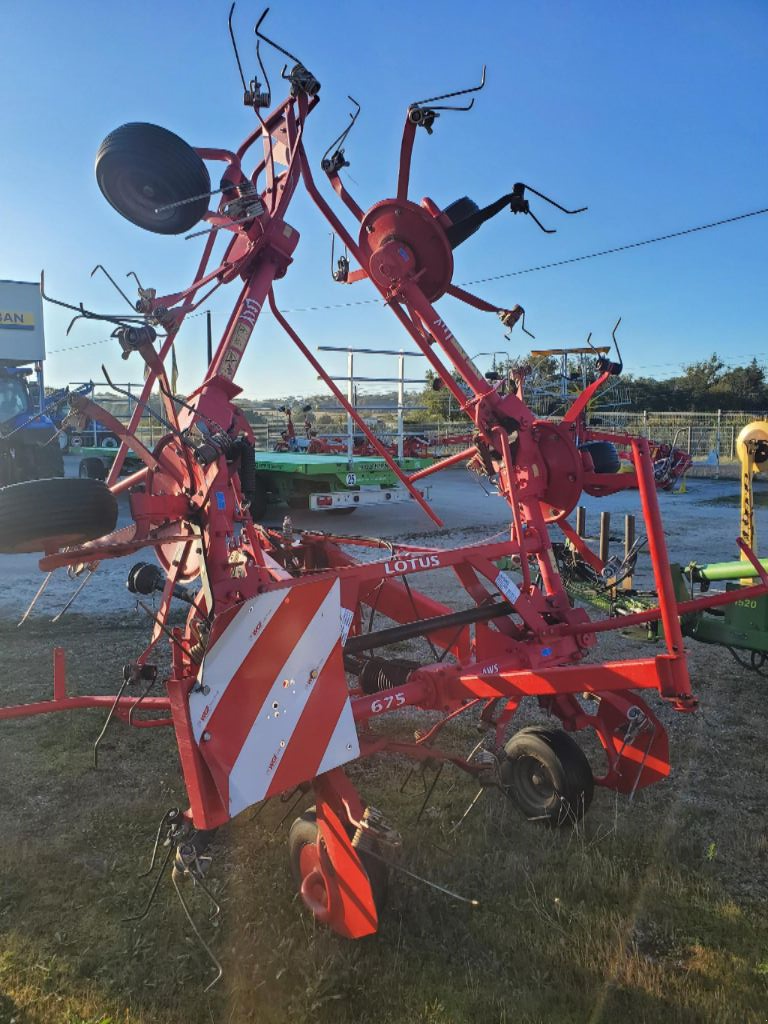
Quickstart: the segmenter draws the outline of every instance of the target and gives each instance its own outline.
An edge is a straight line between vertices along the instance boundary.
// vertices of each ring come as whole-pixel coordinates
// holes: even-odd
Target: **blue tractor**
[[[59,441],[57,428],[47,413],[41,412],[39,403],[34,400],[27,378],[31,370],[15,365],[0,365],[0,487],[32,480],[64,476],[63,454]]]

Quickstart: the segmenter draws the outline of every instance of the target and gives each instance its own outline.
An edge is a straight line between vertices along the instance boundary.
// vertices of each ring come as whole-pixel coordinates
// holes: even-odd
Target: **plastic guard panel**
[[[215,624],[195,688],[188,699],[193,734],[223,802],[232,817],[249,806],[358,757],[359,745],[344,673],[340,637],[340,587],[338,579],[317,579],[271,590],[224,615]]]

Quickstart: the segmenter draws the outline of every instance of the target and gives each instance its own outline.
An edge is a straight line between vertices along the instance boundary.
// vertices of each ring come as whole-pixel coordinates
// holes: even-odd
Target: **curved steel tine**
[[[523,311],[521,318],[521,327],[522,331],[530,337],[535,339],[535,334],[529,330],[526,326],[525,321],[525,311]]]
[[[134,713],[147,696],[157,679],[152,679],[129,709],[128,714],[127,721],[130,726],[134,723],[132,721]]]
[[[55,570],[52,570],[48,572],[38,590],[23,615],[17,624],[17,628],[22,626],[29,616],[38,600],[48,585]]]
[[[93,277],[97,270],[101,270],[108,279],[134,312],[136,308],[134,304],[124,292],[102,264],[97,264],[93,269],[90,276]]]
[[[409,106],[416,107],[450,98],[469,94],[480,91],[485,85],[486,81],[486,65],[483,65],[481,80],[480,84],[476,86],[451,92],[414,102]],[[469,107],[464,108],[456,107],[446,107],[442,109],[466,110],[471,108],[473,100]]]
[[[297,64],[303,63],[294,55],[265,35],[260,31],[260,27],[267,15],[270,8],[266,7],[259,19],[254,30],[257,38],[269,44],[279,52],[292,60]]]
[[[204,882],[202,878],[202,869],[200,869],[199,874],[195,874],[191,876],[193,880],[193,884],[198,885],[206,895],[214,908],[214,912],[211,918],[213,922],[221,913],[221,907],[208,886]],[[200,858],[197,858],[196,863],[200,863]]]
[[[216,975],[212,981],[207,985],[203,991],[207,992],[220,980],[223,975],[223,968],[200,933],[192,917],[185,900],[182,894],[174,872],[172,872],[171,877],[172,883],[180,902],[185,915],[193,931],[201,946],[206,953],[216,969]]]
[[[135,922],[143,920],[148,914],[152,906],[165,870],[167,866],[174,848],[170,843],[167,852],[161,868],[156,878],[146,903],[142,911],[138,914],[123,918],[123,922]]]
[[[525,184],[524,188],[563,212],[569,215],[575,215],[585,211],[589,208],[587,206],[573,210],[566,208],[552,199],[529,185]]]
[[[236,5],[235,0],[233,0],[229,13],[228,20],[228,24],[229,32],[236,60],[237,65],[241,80],[244,93],[247,93],[247,86],[240,59],[235,37],[232,23],[233,13]]]
[[[613,329],[612,333],[612,337],[614,344],[616,348],[618,358],[621,369],[623,369],[623,360],[618,343],[616,336],[616,332],[623,318],[619,317]]]
[[[357,107],[356,111],[350,113],[350,122],[342,132],[329,146],[323,155],[321,162],[322,167],[331,151],[340,150],[356,121],[361,111],[361,105],[349,94],[348,99]]]
[[[93,745],[94,761],[94,768],[98,768],[98,749],[105,735],[123,694],[129,682],[129,678],[125,678],[120,687],[110,708],[102,729]]]
[[[98,314],[85,309],[82,303],[75,305],[54,298],[45,293],[44,271],[41,271],[41,278],[40,283],[41,291],[41,295],[44,300],[51,303],[73,311],[80,316],[84,318],[104,321],[121,325],[125,324],[128,320],[138,320],[144,318],[137,316],[114,316],[106,314]]]
[[[78,314],[74,317],[73,317],[65,331],[65,336],[69,336],[70,332],[76,321],[80,319],[84,318],[82,314]]]
[[[260,54],[260,40],[257,39],[256,50],[256,54],[260,69],[264,77],[266,95],[271,99],[271,88],[266,69]]]
[[[586,339],[586,343],[588,347],[589,347],[594,351],[596,351],[595,347],[592,345],[591,340],[592,336],[592,332],[590,331]]]
[[[133,277],[136,281],[140,291],[145,291],[137,275],[134,271],[129,271],[126,275],[126,277]]]
[[[534,221],[544,233],[556,233],[556,229],[546,229],[543,225],[532,211],[528,208],[527,213]]]
[[[89,569],[83,580],[75,591],[70,597],[61,610],[51,619],[51,623],[57,623],[71,606],[91,579],[95,572],[95,568]]]
[[[179,816],[179,808],[173,807],[164,813],[158,826],[152,852],[149,868],[145,871],[136,876],[138,880],[146,877],[151,873],[155,865],[157,853],[160,843],[160,839],[164,826],[173,818]]]

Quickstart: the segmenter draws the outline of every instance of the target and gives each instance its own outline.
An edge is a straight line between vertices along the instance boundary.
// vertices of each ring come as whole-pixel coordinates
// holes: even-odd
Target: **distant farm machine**
[[[42,570],[74,569],[152,547],[162,568],[140,561],[129,574],[128,586],[136,595],[158,594],[149,643],[124,670],[115,698],[68,695],[61,656],[55,660],[54,699],[0,710],[3,719],[95,706],[136,727],[172,727],[178,746],[190,808],[166,813],[159,828],[178,894],[182,877],[204,886],[215,831],[247,808],[278,795],[314,792],[314,807],[295,821],[289,833],[290,866],[304,902],[318,920],[351,939],[377,931],[387,866],[395,863],[401,836],[380,810],[356,791],[344,767],[359,759],[387,753],[464,770],[481,788],[498,787],[515,801],[525,816],[558,824],[579,820],[589,806],[595,783],[628,795],[669,775],[669,741],[660,720],[636,691],[653,690],[680,712],[695,708],[679,616],[768,592],[768,576],[747,543],[739,541],[759,580],[738,592],[676,601],[647,440],[579,430],[581,412],[621,366],[600,355],[597,376],[558,422],[536,419],[518,391],[504,392],[480,373],[434,304],[446,294],[513,327],[523,316],[521,306],[501,307],[452,284],[453,250],[504,208],[538,221],[527,196],[576,214],[523,183],[484,208],[465,196],[446,206],[408,199],[411,158],[418,129],[430,134],[444,111],[469,109],[485,83],[411,104],[406,111],[395,193],[363,212],[342,183],[346,139],[357,113],[324,155],[321,170],[358,228],[350,231],[319,192],[305,148],[308,120],[319,101],[320,84],[306,66],[260,31],[266,11],[256,26],[257,39],[285,55],[288,96],[271,109],[270,85],[243,78],[244,101],[258,124],[237,149],[193,148],[161,126],[127,123],[104,139],[96,160],[96,178],[106,199],[132,223],[160,234],[182,234],[205,220],[203,256],[192,284],[167,296],[141,284],[131,314],[106,316],[124,356],[145,361],[147,377],[127,426],[86,396],[74,397],[73,414],[99,421],[121,440],[106,482],[90,479],[37,480],[0,489],[0,536],[4,551],[42,551]],[[443,525],[416,485],[430,474],[468,460],[494,483],[510,507],[510,531],[501,538],[450,549],[304,531],[289,536],[254,522],[249,510],[255,486],[252,430],[236,402],[238,369],[264,305],[435,526]],[[367,278],[474,425],[468,448],[409,474],[397,464],[280,310],[272,286],[287,273],[300,235],[284,218],[300,183],[350,254],[337,279],[349,283]],[[622,627],[627,618],[593,621],[567,597],[548,531],[557,525],[588,560],[594,557],[566,520],[583,491],[597,495],[638,487],[659,604],[630,616],[635,622],[662,621],[666,650],[654,657],[582,663],[600,633]],[[204,379],[184,400],[173,396],[164,365],[185,318],[221,286],[237,280],[241,291]],[[426,709],[438,715],[430,726],[400,738],[371,728],[376,719],[404,708]],[[439,571],[453,578],[466,593],[467,605],[457,610],[415,589],[418,574]],[[476,712],[486,740],[465,756],[442,744],[454,719]],[[150,450],[136,433],[153,387],[160,388],[167,434]],[[522,699],[535,698],[557,726],[508,731]],[[605,751],[607,770],[597,779],[572,733],[592,728]],[[432,654],[424,660],[387,654],[393,645],[424,637]],[[162,639],[170,641],[171,669],[162,679],[152,654]],[[610,454],[619,443],[630,453],[634,472],[618,473]],[[118,496],[127,495],[131,524],[116,530]],[[139,471],[119,476],[128,449],[144,463]],[[173,601],[188,609],[183,627],[168,619]],[[210,266],[217,237],[230,238],[220,262]],[[213,186],[205,162],[224,164],[223,175]],[[515,575],[496,566],[504,557],[519,566]],[[243,161],[256,148],[255,168],[247,174]],[[75,305],[77,316],[100,316]]]

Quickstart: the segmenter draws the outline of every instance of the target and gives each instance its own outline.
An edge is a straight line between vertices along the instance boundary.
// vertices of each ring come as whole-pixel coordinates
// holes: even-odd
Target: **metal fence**
[[[743,427],[752,421],[767,419],[768,412],[743,411],[727,412],[718,411],[704,412],[632,412],[617,410],[599,410],[590,419],[591,426],[647,437],[659,442],[672,444],[685,450],[694,458],[707,458],[714,452],[719,460],[736,459],[736,440]]]

